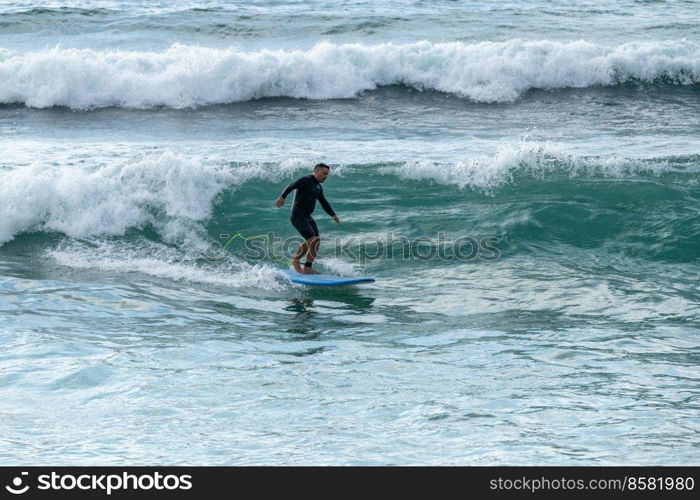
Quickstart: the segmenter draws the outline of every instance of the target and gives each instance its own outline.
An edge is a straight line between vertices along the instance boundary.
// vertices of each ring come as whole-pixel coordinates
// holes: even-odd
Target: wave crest
[[[128,229],[152,227],[165,242],[194,248],[207,247],[206,226],[218,212],[235,213],[246,201],[230,195],[244,184],[264,182],[272,200],[286,182],[310,167],[315,162],[295,159],[277,163],[229,162],[219,158],[200,159],[170,152],[146,155],[129,162],[90,168],[38,163],[3,171],[0,186],[0,245],[12,240],[19,232],[56,231],[75,239],[124,235]],[[645,159],[630,159],[619,156],[589,157],[569,153],[556,143],[524,141],[502,145],[492,154],[452,163],[442,163],[424,160],[398,163],[376,163],[333,167],[352,185],[361,186],[373,172],[393,178],[384,181],[373,177],[367,190],[379,184],[396,185],[396,178],[411,181],[429,181],[489,194],[506,185],[527,185],[532,180],[545,183],[552,181],[552,189],[558,189],[570,179],[603,177],[635,180],[640,177],[681,175],[684,185],[697,185],[697,175],[700,170],[700,156],[692,155]]]
[[[572,42],[510,40],[469,44],[461,42],[364,45],[321,43],[308,50],[263,50],[255,52],[176,45],[163,52],[105,51],[60,48],[22,53],[0,50],[0,104],[20,103],[30,107],[66,106],[75,109],[108,107],[141,108],[163,107],[182,108],[232,103],[267,97],[285,97],[315,99],[352,98],[365,91],[388,85],[405,85],[424,90],[434,90],[481,102],[511,102],[530,89],[584,88],[594,86],[611,86],[629,82],[660,82],[678,85],[700,84],[700,45],[689,41],[632,43],[609,47],[581,40]]]

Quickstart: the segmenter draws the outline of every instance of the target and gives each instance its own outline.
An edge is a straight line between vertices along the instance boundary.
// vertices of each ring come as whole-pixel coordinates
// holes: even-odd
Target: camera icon
[[[6,490],[11,493],[19,495],[25,493],[29,489],[29,485],[26,485],[22,488],[20,488],[24,479],[21,476],[27,476],[29,472],[21,472],[21,475],[16,477],[12,480],[12,486],[5,486]],[[15,488],[11,487],[14,486]]]

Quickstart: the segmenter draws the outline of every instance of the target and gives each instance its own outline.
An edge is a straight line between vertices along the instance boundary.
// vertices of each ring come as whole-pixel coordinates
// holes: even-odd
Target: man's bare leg
[[[309,242],[311,239],[302,242],[294,256],[291,262],[293,269],[298,273],[303,273],[303,270],[300,264],[300,260],[307,252],[309,248]]]
[[[308,252],[306,256],[306,263],[313,263],[317,254],[320,243],[320,237],[314,236],[306,241],[308,244]],[[313,270],[311,266],[305,265],[303,269],[303,274],[321,274],[317,271]]]

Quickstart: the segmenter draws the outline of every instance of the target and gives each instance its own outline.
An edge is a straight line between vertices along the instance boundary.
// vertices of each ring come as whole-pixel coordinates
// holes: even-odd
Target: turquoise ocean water
[[[370,1],[122,1],[0,1],[0,463],[4,465],[233,465],[237,464],[698,465],[700,289],[700,1],[543,2]],[[317,267],[328,273],[375,276],[375,284],[320,290],[290,284],[279,276],[298,240],[285,208],[274,209],[274,201],[285,186],[322,160],[332,166],[324,192],[343,222],[339,230],[318,206],[315,214],[323,239]]]

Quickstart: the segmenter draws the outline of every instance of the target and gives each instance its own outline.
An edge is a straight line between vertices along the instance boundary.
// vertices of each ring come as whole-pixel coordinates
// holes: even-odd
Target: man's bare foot
[[[303,269],[302,274],[321,274],[320,272],[315,270],[311,267],[305,266]]]
[[[303,270],[299,263],[299,261],[291,261],[291,264],[296,273],[303,273]]]

